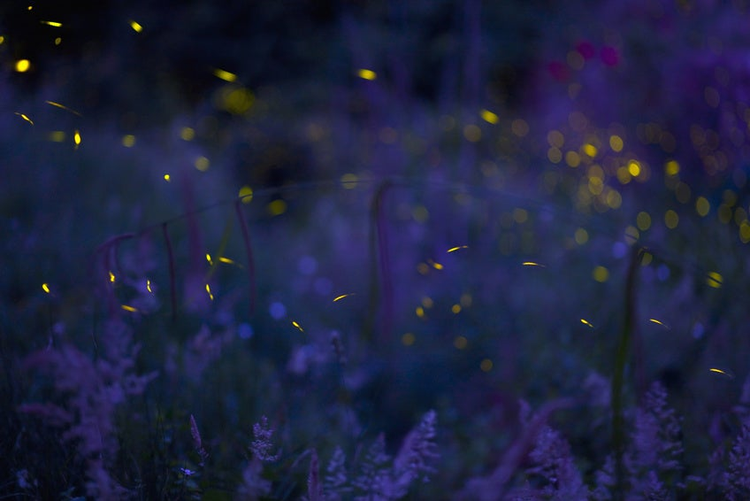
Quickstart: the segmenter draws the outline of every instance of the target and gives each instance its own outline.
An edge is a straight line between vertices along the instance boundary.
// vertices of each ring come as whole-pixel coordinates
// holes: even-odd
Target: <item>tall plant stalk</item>
[[[616,499],[622,499],[625,491],[625,467],[624,462],[625,440],[624,411],[623,393],[625,380],[625,371],[629,356],[630,347],[633,342],[636,313],[635,292],[637,271],[645,249],[638,247],[633,247],[632,254],[626,276],[624,317],[615,357],[614,374],[612,380],[612,397],[611,401],[612,415],[612,439],[615,461],[616,489]]]

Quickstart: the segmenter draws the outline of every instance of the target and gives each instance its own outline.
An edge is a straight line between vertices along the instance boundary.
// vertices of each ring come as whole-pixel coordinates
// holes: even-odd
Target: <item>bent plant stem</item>
[[[369,238],[370,256],[370,301],[368,315],[364,330],[365,341],[371,342],[374,338],[375,320],[380,302],[382,297],[381,341],[387,341],[391,333],[393,313],[393,293],[391,279],[391,270],[388,252],[387,230],[384,212],[384,201],[386,192],[395,184],[390,180],[385,180],[378,187],[372,199],[370,211],[370,234]]]
[[[137,235],[133,233],[126,233],[111,238],[102,244],[97,248],[96,253],[101,255],[101,272],[103,276],[103,282],[105,285],[104,293],[107,299],[108,311],[110,318],[115,318],[119,312],[116,296],[113,283],[110,277],[112,272],[119,274],[119,266],[117,258],[117,252],[120,242],[133,238]],[[95,272],[94,276],[97,276],[97,272]]]
[[[162,231],[165,241],[168,256],[169,266],[170,299],[171,303],[171,310],[172,320],[175,321],[177,312],[176,297],[175,267],[175,263],[172,245],[167,226],[168,222],[162,223]]]
[[[211,261],[209,270],[203,280],[207,283],[216,272],[227,247],[231,236],[233,225],[233,218],[230,212],[224,227],[219,245],[214,255],[216,259]]]
[[[237,200],[235,203],[235,209],[240,226],[247,259],[247,269],[249,285],[249,313],[251,317],[254,314],[256,299],[255,272],[254,261],[248,226],[241,207],[241,200]]]
[[[625,488],[625,467],[624,463],[625,435],[623,409],[623,395],[625,371],[629,356],[629,349],[633,339],[636,313],[635,308],[635,288],[638,268],[645,249],[634,247],[626,276],[625,295],[625,314],[616,352],[614,372],[612,383],[612,441],[614,450],[616,487],[615,499],[623,499]]]

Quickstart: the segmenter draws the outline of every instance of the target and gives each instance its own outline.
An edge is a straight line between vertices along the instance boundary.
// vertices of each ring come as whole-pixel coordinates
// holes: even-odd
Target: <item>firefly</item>
[[[215,69],[213,72],[214,76],[229,83],[237,81],[237,75],[228,71],[221,69]]]
[[[428,263],[435,269],[437,270],[441,270],[445,267],[440,263],[436,262],[431,259],[428,259]]]
[[[65,106],[59,103],[47,100],[45,103],[58,108],[62,109],[78,116],[83,116],[79,112]]]
[[[662,326],[667,329],[669,329],[669,326],[663,322],[655,318],[651,318],[650,317],[649,322]]]
[[[466,249],[469,247],[466,245],[462,245],[460,246],[452,247],[445,252],[450,253],[452,253],[457,251],[461,249]]]
[[[369,69],[359,69],[357,73],[358,77],[363,78],[361,79],[369,80],[371,81],[376,79],[377,77],[377,73]]]
[[[343,294],[338,296],[333,299],[333,302],[337,302],[347,297],[354,295],[354,293],[349,293],[347,294]]]
[[[24,114],[19,112],[15,112],[15,114],[32,125],[34,125],[34,123],[28,116]]]
[[[734,374],[729,371],[717,368],[710,368],[709,371],[723,375],[731,379],[734,379]]]
[[[546,267],[545,265],[535,262],[531,261],[527,261],[522,263],[522,266],[529,267],[542,267],[542,268]]]

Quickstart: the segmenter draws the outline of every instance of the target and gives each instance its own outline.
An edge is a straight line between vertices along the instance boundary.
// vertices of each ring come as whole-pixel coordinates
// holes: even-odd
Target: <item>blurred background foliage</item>
[[[3,393],[5,462],[32,465],[38,453],[18,449],[32,425],[13,411],[24,401],[47,395],[46,383],[22,367],[27,354],[71,342],[91,356],[112,300],[136,332],[138,372],[160,371],[144,398],[122,414],[150,420],[144,429],[121,417],[120,480],[158,497],[158,480],[139,477],[136,465],[157,464],[155,477],[196,461],[189,441],[188,416],[195,413],[216,463],[200,484],[228,491],[237,483],[250,425],[265,413],[278,426],[288,453],[278,471],[265,473],[283,484],[296,455],[313,443],[327,455],[338,442],[353,452],[365,437],[386,431],[391,449],[426,409],[435,407],[445,425],[446,474],[436,488],[458,489],[467,477],[484,472],[513,434],[520,395],[535,402],[577,393],[590,370],[611,376],[615,334],[620,328],[629,245],[647,247],[638,294],[641,377],[664,381],[691,427],[713,427],[711,437],[698,440],[686,462],[703,467],[705,451],[736,429],[728,415],[746,374],[747,328],[742,298],[747,293],[748,185],[750,94],[747,77],[746,2],[639,0],[631,2],[472,1],[257,1],[213,2],[7,2],[0,5],[0,127],[0,182]],[[606,439],[591,439],[581,418],[561,423],[590,474],[606,450]],[[256,274],[247,274],[250,261],[233,200],[243,194]],[[39,491],[58,494],[85,475],[68,480],[62,472]],[[332,330],[342,337],[349,359],[345,365],[329,348]],[[112,236],[132,233],[132,238],[102,247]]]

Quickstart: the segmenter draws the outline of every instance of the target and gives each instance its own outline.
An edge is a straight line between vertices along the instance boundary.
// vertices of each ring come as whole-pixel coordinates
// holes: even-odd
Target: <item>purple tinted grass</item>
[[[311,455],[310,465],[308,479],[308,501],[320,501],[323,499],[322,494],[322,489],[319,478],[319,464],[317,451],[313,448]]]
[[[204,462],[208,456],[208,454],[203,446],[202,440],[197,424],[193,415],[191,413],[190,418],[190,429],[195,451],[198,453],[201,459],[200,466],[204,466]]]
[[[387,180],[378,187],[373,200],[373,214],[375,225],[375,235],[377,250],[379,269],[379,277],[382,289],[381,291],[383,303],[383,317],[381,331],[381,337],[384,342],[387,342],[391,336],[393,321],[393,287],[391,277],[391,266],[388,251],[388,235],[386,222],[384,212],[384,202],[386,193],[393,185],[393,181]]]
[[[473,478],[469,480],[463,490],[458,494],[457,499],[474,500],[490,500],[501,499],[503,494],[506,490],[511,479],[525,458],[532,449],[539,434],[553,413],[559,410],[571,407],[575,404],[574,400],[563,398],[551,401],[543,405],[524,427],[524,429],[505,453],[500,463],[489,476],[481,478]]]
[[[100,270],[101,276],[101,283],[105,284],[104,294],[107,299],[108,312],[110,318],[115,318],[119,312],[113,286],[108,275],[112,272],[119,275],[119,266],[117,258],[117,251],[119,244],[123,241],[136,237],[136,233],[126,233],[112,237],[103,243],[96,249],[95,254],[101,254],[101,266]],[[99,275],[96,272],[94,276]]]
[[[250,289],[249,294],[249,311],[250,315],[254,314],[256,299],[255,276],[255,272],[253,255],[248,227],[240,205],[240,200],[235,201],[235,210],[240,224],[245,250],[247,257],[247,268],[249,285]]]
[[[636,318],[636,296],[635,298],[637,274],[645,250],[634,246],[626,277],[624,315],[622,329],[616,350],[614,374],[612,380],[612,398],[611,402],[612,418],[612,444],[615,461],[615,476],[618,493],[624,492],[626,474],[624,457],[626,445],[624,407],[625,368],[630,358],[631,345],[634,345]],[[640,360],[635,362],[636,377],[641,378],[642,364]]]
[[[164,238],[168,256],[169,266],[170,297],[171,305],[171,311],[172,321],[176,320],[176,294],[175,271],[175,263],[172,245],[167,226],[168,222],[162,223],[162,231]]]
[[[185,297],[184,302],[185,307],[195,312],[206,313],[208,297],[203,291],[204,281],[203,277],[204,251],[198,220],[200,212],[196,207],[191,183],[186,179],[183,186],[186,207],[190,209],[186,216],[189,260],[188,269],[183,285]]]

